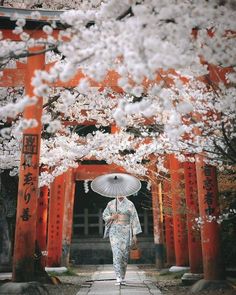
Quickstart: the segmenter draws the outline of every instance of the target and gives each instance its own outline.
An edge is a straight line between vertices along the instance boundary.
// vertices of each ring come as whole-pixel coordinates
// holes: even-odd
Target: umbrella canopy
[[[121,196],[129,196],[139,191],[141,187],[141,182],[135,177],[131,175],[123,173],[110,173],[112,174],[108,174],[99,176],[92,181],[91,186],[92,190],[97,193],[103,196],[108,197],[112,197],[110,198]]]

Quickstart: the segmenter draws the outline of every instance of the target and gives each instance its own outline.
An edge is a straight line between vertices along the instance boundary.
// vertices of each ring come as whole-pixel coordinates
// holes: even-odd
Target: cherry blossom
[[[67,10],[60,15],[60,20],[66,27],[60,32],[58,41],[51,35],[56,27],[55,21],[42,27],[48,36],[44,39],[34,40],[23,31],[27,20],[15,14],[16,25],[13,32],[20,35],[22,42],[13,42],[2,39],[0,50],[2,69],[9,67],[10,61],[27,57],[29,48],[36,45],[45,45],[47,63],[55,62],[48,72],[38,70],[32,80],[35,96],[42,96],[44,100],[41,164],[50,167],[49,171],[41,173],[41,185],[51,182],[55,176],[66,171],[68,167],[76,167],[81,159],[93,156],[124,167],[128,172],[143,175],[147,174],[149,155],[155,154],[157,161],[157,173],[166,173],[163,161],[165,154],[175,153],[180,161],[184,161],[187,154],[204,152],[208,162],[222,169],[235,163],[235,156],[230,151],[230,146],[235,140],[235,58],[235,24],[234,20],[235,8],[232,1],[225,1],[224,6],[221,2],[200,0],[196,3],[188,1],[160,0],[134,1],[130,0],[114,1],[68,1],[67,6],[59,1],[23,1],[19,3],[12,1],[4,1],[4,6],[32,9],[31,18],[40,19],[40,8]],[[36,99],[28,98],[23,92],[11,94],[11,90],[2,90],[4,99],[1,99],[0,119],[3,125],[2,132],[1,151],[4,159],[5,151],[11,154],[10,158],[1,162],[1,169],[10,168],[16,170],[18,166],[22,131],[36,122],[23,120],[21,115],[25,107],[31,103],[36,103]],[[81,125],[85,121],[94,123],[97,127],[117,124],[120,129],[119,134],[108,134],[98,131],[84,139],[74,133],[65,122],[76,122]],[[226,83],[201,82],[200,77],[209,77],[209,64],[221,67],[232,67],[232,71],[228,73]],[[88,77],[100,83],[111,69],[120,75],[118,82],[123,91],[119,93],[108,87],[91,87]],[[74,89],[52,88],[48,84],[59,80],[65,82],[74,77],[79,69],[86,75]],[[11,118],[10,127],[5,124]]]

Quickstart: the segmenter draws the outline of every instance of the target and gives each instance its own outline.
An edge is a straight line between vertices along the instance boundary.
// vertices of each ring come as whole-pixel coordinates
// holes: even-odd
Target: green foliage
[[[236,242],[236,215],[235,217],[229,220],[225,220],[222,224],[222,249],[225,263],[226,267],[235,267],[236,265],[236,246],[235,248]]]
[[[236,246],[235,248],[236,242],[236,215],[234,212],[236,209],[236,201],[235,174],[228,177],[224,176],[224,180],[221,184],[221,191],[219,197],[221,209],[221,213],[228,213],[228,218],[223,221],[221,225],[221,230],[222,248],[225,265],[227,267],[236,267]]]
[[[168,280],[175,279],[181,279],[184,274],[184,273],[188,272],[188,270],[184,270],[176,272],[171,272],[167,270],[165,271],[163,271],[158,274],[160,276],[164,277]]]
[[[65,276],[77,276],[77,274],[75,270],[71,268],[68,268],[67,271],[60,273],[54,271],[50,272],[48,272],[49,275],[53,277],[56,276],[54,277]]]

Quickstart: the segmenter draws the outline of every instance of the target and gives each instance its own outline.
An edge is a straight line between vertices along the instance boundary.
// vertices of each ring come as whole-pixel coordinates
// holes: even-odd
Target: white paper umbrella
[[[92,181],[91,186],[92,190],[97,193],[103,196],[108,197],[112,197],[110,198],[121,196],[129,196],[139,191],[141,187],[141,182],[135,177],[131,175],[122,173],[110,173],[112,174],[108,174],[99,176]]]

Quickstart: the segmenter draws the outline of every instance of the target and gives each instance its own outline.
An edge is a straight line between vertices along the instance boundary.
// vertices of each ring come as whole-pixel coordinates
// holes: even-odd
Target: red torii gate
[[[39,193],[38,189],[39,159],[41,127],[42,98],[38,98],[38,104],[27,107],[24,112],[24,118],[35,118],[39,123],[38,128],[31,128],[24,131],[22,153],[20,167],[18,199],[13,269],[13,280],[20,281],[34,279],[34,262],[32,258],[35,254],[35,248],[37,220],[36,221]],[[35,55],[29,56],[26,65],[17,62],[17,69],[5,69],[1,78],[0,87],[9,87],[24,86],[28,96],[33,96],[33,88],[31,84],[31,79],[34,75],[35,70],[43,70],[48,69],[51,65],[45,65],[44,56],[44,52],[39,55]],[[207,253],[203,260],[205,278],[213,280],[223,278],[223,274],[219,274],[218,268],[223,269],[216,258],[220,256],[220,248],[214,246],[219,245],[218,236],[218,230],[215,225],[214,227],[208,227],[207,234],[212,238],[211,243],[202,242],[203,254]],[[113,71],[110,71],[105,80],[101,83],[97,83],[91,80],[91,86],[104,87],[109,87],[118,92],[122,91],[117,82],[119,75]],[[77,86],[80,79],[85,76],[79,71],[76,76],[65,84],[59,81],[53,83],[52,87],[72,87]],[[62,190],[68,190],[62,182],[64,178],[58,179],[51,186],[51,191],[57,190],[54,194],[60,197],[61,204],[64,203]],[[199,201],[204,205],[204,193],[202,189],[204,186],[205,176],[203,168],[197,170],[198,186],[200,194]],[[3,28],[3,38],[16,41],[20,41],[18,36],[13,34],[11,30]],[[52,239],[55,239],[55,230],[60,236],[61,243],[64,235],[65,240],[71,234],[70,230],[62,235],[62,227],[60,223],[58,230],[52,229]],[[29,30],[31,37],[37,39],[47,35],[41,30]],[[218,77],[224,77],[224,71],[218,72],[214,77],[215,68],[210,74],[210,78],[214,81],[218,82]],[[211,178],[212,187],[216,187],[217,185],[214,173],[207,176],[209,181]],[[178,250],[175,246],[175,254],[176,258],[180,257],[182,249]],[[49,228],[58,223],[58,219],[49,221]],[[40,190],[45,200],[48,191],[44,188]],[[44,50],[44,47],[30,49],[31,54],[39,50]],[[202,216],[206,215],[207,208],[202,207],[201,211]],[[69,202],[72,202],[73,192],[73,187],[69,192],[70,197]],[[176,172],[176,168],[169,167],[171,174]],[[55,245],[48,245],[49,253],[51,249],[55,249]],[[217,193],[213,193],[214,205],[217,206],[215,201]],[[60,256],[60,245],[57,243],[57,252]],[[61,205],[58,210],[60,216],[63,214]],[[178,240],[178,233],[174,233],[174,239]],[[44,17],[40,20],[50,20],[50,17]],[[102,174],[97,165],[96,167],[98,174]],[[58,36],[58,30],[54,30],[54,35]],[[216,261],[214,266],[208,262]],[[108,166],[106,173],[111,171]],[[175,180],[171,185],[176,185]],[[162,79],[157,76],[157,80]],[[185,263],[181,260],[180,264]],[[67,174],[73,174],[71,171]],[[70,228],[69,222],[67,225]],[[70,179],[72,177],[67,175]]]

